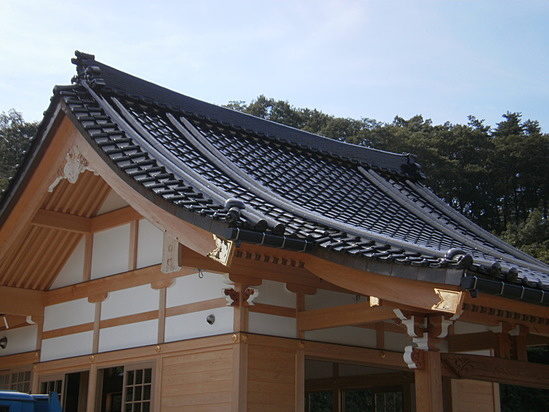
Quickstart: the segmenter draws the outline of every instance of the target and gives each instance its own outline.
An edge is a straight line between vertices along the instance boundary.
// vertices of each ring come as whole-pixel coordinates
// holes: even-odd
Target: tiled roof
[[[228,239],[304,251],[357,267],[376,268],[379,273],[458,284],[473,290],[484,283],[505,296],[504,289],[536,303],[549,304],[549,266],[512,247],[473,224],[440,200],[423,184],[421,171],[410,155],[385,152],[335,141],[189,98],[124,73],[96,61],[93,56],[77,52],[77,73],[72,86],[56,87],[55,95],[85,136],[121,176],[138,191],[178,216]],[[535,295],[530,299],[523,291],[531,289]]]

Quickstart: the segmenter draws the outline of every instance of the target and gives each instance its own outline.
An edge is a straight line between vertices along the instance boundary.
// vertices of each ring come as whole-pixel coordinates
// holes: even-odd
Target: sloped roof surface
[[[437,198],[421,181],[421,172],[412,157],[342,143],[195,100],[126,74],[96,61],[92,55],[76,53],[77,75],[72,86],[56,87],[55,94],[77,126],[114,170],[137,190],[170,212],[226,238],[339,257],[355,267],[365,260],[426,269],[437,268],[458,269],[468,275],[467,288],[477,288],[477,277],[498,280],[497,285],[514,285],[521,288],[523,299],[524,287],[540,291],[531,300],[549,304],[544,291],[549,289],[549,266],[515,249],[471,223]],[[422,279],[425,271],[417,270],[412,277]],[[437,281],[456,283],[455,279],[442,278]]]

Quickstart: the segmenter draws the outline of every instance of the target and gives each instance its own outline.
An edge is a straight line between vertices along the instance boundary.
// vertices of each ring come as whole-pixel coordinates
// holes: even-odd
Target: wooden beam
[[[141,219],[142,217],[138,212],[131,207],[127,206],[113,211],[92,217],[91,230],[93,233],[109,229],[118,226],[129,223],[133,221]]]
[[[197,272],[195,268],[184,268],[177,272],[167,274],[160,272],[160,265],[156,265],[140,269],[89,281],[45,292],[45,305],[51,305],[77,299],[86,298],[90,296],[120,290],[151,283],[162,280],[175,278]]]
[[[292,284],[296,286],[303,286],[306,292],[311,293],[315,288],[346,292],[346,291],[321,279],[302,266],[283,263],[289,263],[297,257],[301,258],[305,254],[255,246],[246,244],[238,248],[232,261],[230,269],[211,259],[205,257],[182,245],[180,246],[181,260],[181,265],[221,273],[229,272],[232,278],[235,273],[239,277],[247,277],[250,285],[260,284],[263,279]]]
[[[480,293],[476,298],[471,297],[470,294],[466,294],[464,298],[464,303],[469,305],[489,308],[493,308],[500,311],[504,311],[529,316],[534,316],[540,318],[545,318],[549,319],[549,307],[529,303]]]
[[[90,218],[73,215],[65,213],[39,209],[32,220],[32,225],[42,227],[68,231],[78,233],[91,233],[92,222]]]
[[[320,329],[345,326],[382,321],[397,318],[392,309],[384,306],[371,307],[369,302],[358,303],[306,311],[297,313],[297,321],[299,330],[303,331]]]
[[[333,284],[348,290],[368,296],[375,296],[381,299],[400,303],[404,305],[427,310],[440,311],[442,299],[439,291],[443,289],[455,294],[458,301],[454,302],[448,309],[442,312],[455,313],[460,310],[463,293],[459,287],[422,281],[417,281],[390,276],[381,275],[344,266],[309,255],[307,255],[305,268],[321,278]]]
[[[503,359],[485,356],[458,354],[441,354],[442,360],[442,370],[444,375],[454,378],[471,379],[514,385],[549,389],[549,365],[507,359]]]
[[[375,366],[383,368],[388,368],[409,371],[408,367],[404,361],[402,353],[367,348],[348,346],[337,344],[333,344],[310,341],[304,342],[304,350],[306,358],[343,362],[349,362],[367,366]]]
[[[455,335],[449,335],[447,338],[449,352],[462,352],[475,351],[496,348],[498,336],[493,331],[487,331],[485,332],[471,333]]]
[[[0,313],[15,315],[39,317],[43,316],[46,293],[41,291],[3,286],[0,286]]]
[[[497,326],[504,322],[513,325],[522,325],[528,328],[529,332],[532,334],[549,336],[549,317],[546,308],[538,305],[533,305],[522,302],[505,299],[488,297],[477,300],[466,296],[463,306],[463,310],[459,320],[467,322],[493,326]]]
[[[141,215],[132,208],[128,206],[117,210],[89,218],[65,213],[52,211],[41,209],[37,211],[31,223],[35,226],[44,227],[78,233],[93,233],[105,230],[141,219]]]
[[[0,331],[8,329],[14,329],[19,327],[28,326],[29,324],[27,321],[26,316],[5,314],[4,316],[0,316]]]

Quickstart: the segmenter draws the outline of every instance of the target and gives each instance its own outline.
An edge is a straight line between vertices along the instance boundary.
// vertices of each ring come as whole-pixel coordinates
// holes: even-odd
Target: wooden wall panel
[[[500,412],[499,385],[495,383],[464,379],[461,380],[452,380],[451,386],[452,392],[452,412],[473,412],[477,411],[490,412]]]
[[[281,412],[286,411],[290,412],[295,410],[295,398],[296,352],[280,348],[249,344],[248,349],[248,412],[265,412],[272,411]]]
[[[163,412],[176,411],[230,411],[232,395],[232,366],[233,354],[232,347],[218,349],[213,348],[205,352],[196,352],[163,358],[161,400],[161,408]]]

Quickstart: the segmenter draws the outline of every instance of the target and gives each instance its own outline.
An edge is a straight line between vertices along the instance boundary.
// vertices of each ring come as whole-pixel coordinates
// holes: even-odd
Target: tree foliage
[[[4,190],[8,186],[9,178],[14,175],[18,165],[22,160],[25,153],[28,148],[37,128],[37,124],[25,122],[21,113],[11,109],[7,114],[4,112],[0,113],[0,190]]]

